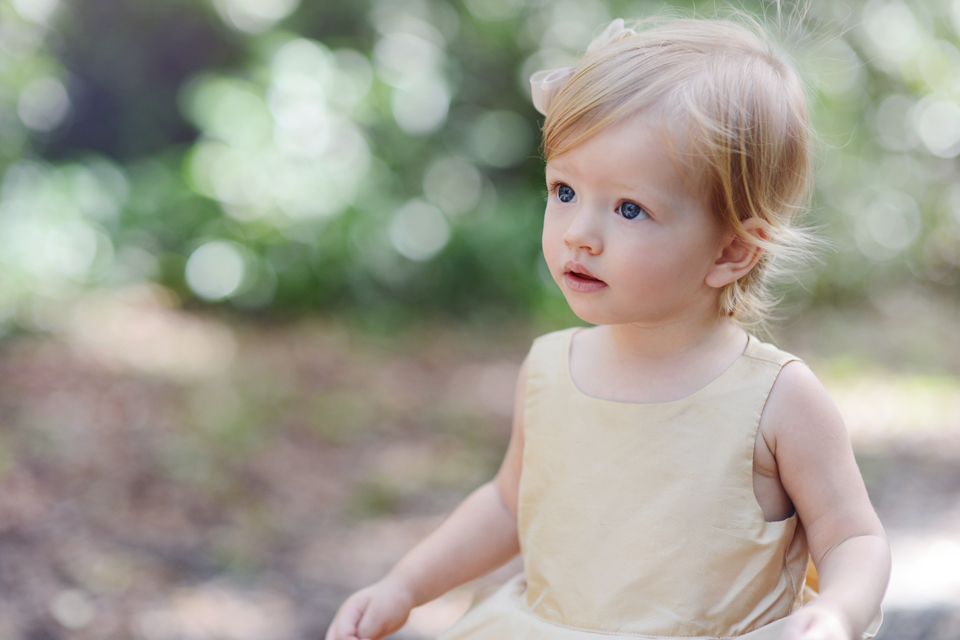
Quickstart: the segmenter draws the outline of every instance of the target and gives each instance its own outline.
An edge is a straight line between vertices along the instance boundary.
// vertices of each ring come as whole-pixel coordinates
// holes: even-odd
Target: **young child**
[[[542,249],[551,273],[578,317],[596,326],[552,333],[536,340],[520,371],[512,438],[498,476],[468,497],[440,527],[413,550],[381,581],[354,594],[342,605],[327,635],[327,640],[377,640],[401,628],[411,609],[499,566],[522,550],[525,572],[476,605],[440,638],[444,640],[599,640],[611,637],[771,640],[857,640],[875,635],[890,562],[884,531],[869,501],[840,415],[820,382],[801,361],[745,333],[741,322],[761,319],[768,304],[763,287],[774,260],[804,244],[790,222],[810,191],[809,122],[803,88],[795,72],[749,29],[721,20],[681,20],[635,32],[618,19],[593,43],[576,67],[535,74],[534,103],[544,115],[547,196]],[[819,573],[819,596],[803,586],[809,557]]]

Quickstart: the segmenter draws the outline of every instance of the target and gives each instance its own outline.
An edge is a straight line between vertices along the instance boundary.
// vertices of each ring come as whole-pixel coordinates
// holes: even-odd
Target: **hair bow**
[[[532,100],[535,107],[541,114],[546,115],[550,104],[556,95],[572,76],[574,72],[573,65],[554,69],[537,71],[530,77]],[[612,21],[601,34],[594,39],[587,48],[588,53],[595,51],[624,37],[638,35],[634,30],[626,27],[623,19],[618,18]]]

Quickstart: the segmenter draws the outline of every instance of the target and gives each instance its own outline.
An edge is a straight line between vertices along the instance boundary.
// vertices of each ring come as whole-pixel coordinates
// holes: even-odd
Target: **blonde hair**
[[[749,28],[728,20],[682,19],[640,30],[584,56],[571,77],[551,101],[543,128],[543,151],[547,160],[568,151],[601,130],[638,113],[664,123],[671,154],[691,186],[724,226],[741,239],[763,250],[759,261],[750,272],[722,289],[719,311],[741,323],[764,323],[774,302],[768,285],[774,265],[809,256],[811,238],[792,224],[797,213],[807,208],[811,182],[811,129],[804,87],[796,71],[766,41]],[[761,221],[761,238],[745,229],[742,222],[752,217]]]

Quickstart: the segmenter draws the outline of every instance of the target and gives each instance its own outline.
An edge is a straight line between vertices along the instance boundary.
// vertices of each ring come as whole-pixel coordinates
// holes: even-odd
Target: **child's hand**
[[[378,640],[400,629],[406,621],[414,604],[413,596],[404,585],[388,576],[379,582],[357,592],[348,598],[339,609],[325,636],[325,640]]]
[[[814,602],[803,607],[789,617],[780,640],[853,640],[847,623],[841,614],[829,607],[822,606]]]

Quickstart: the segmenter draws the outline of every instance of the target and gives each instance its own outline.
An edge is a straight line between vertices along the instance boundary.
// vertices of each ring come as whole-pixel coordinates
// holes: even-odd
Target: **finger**
[[[339,619],[335,619],[331,624],[331,625],[328,629],[325,640],[357,640],[349,635],[344,633],[342,630],[342,624]]]
[[[839,625],[834,624],[832,620],[819,615],[813,615],[802,620],[803,624],[796,625],[794,634],[789,636],[785,633],[782,640],[837,640],[848,639],[847,635]]]
[[[338,611],[328,627],[324,640],[336,640],[341,637],[339,632],[340,620],[340,616],[342,612]]]
[[[367,598],[361,597],[356,599],[351,598],[342,606],[340,611],[337,616],[336,635],[333,640],[358,640],[359,634],[358,630],[360,621],[369,602]]]
[[[801,640],[828,640],[831,636],[827,630],[819,626],[814,626],[807,629],[799,638]]]
[[[799,640],[803,637],[805,632],[809,629],[813,621],[806,612],[799,612],[794,614],[788,619],[781,636],[781,640]]]
[[[378,609],[375,604],[366,609],[357,627],[357,636],[363,640],[379,640],[384,637],[395,631],[399,628],[398,621],[394,613],[388,610]]]
[[[356,629],[356,635],[361,640],[375,640],[386,634],[381,633],[383,624],[379,622],[374,622],[374,616],[371,615],[369,608],[358,623]]]

